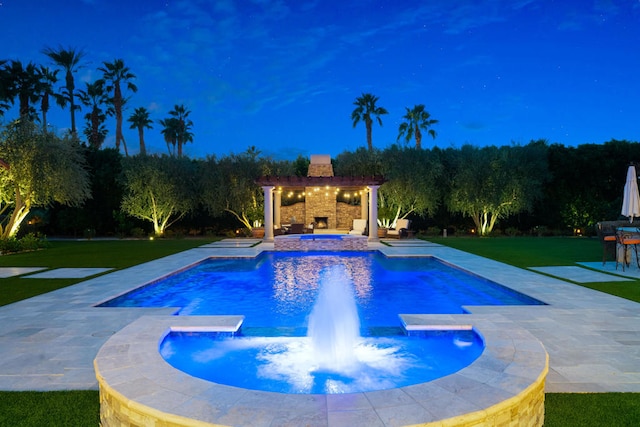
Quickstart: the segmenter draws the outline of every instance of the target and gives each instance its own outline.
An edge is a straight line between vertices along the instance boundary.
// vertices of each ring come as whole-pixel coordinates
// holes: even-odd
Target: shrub
[[[137,238],[142,238],[146,236],[146,234],[144,230],[141,228],[139,227],[135,227],[131,229],[131,233],[132,237]]]
[[[45,238],[36,235],[31,232],[20,239],[13,237],[0,240],[0,253],[4,254],[7,253],[13,253],[25,251],[31,251],[46,247],[48,243]]]

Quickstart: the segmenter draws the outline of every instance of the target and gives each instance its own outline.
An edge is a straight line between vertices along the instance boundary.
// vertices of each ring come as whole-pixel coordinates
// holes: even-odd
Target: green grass
[[[640,426],[640,393],[601,393],[597,394],[555,393],[547,393],[545,397],[545,427],[633,427]]]
[[[200,239],[187,239],[173,240],[157,239],[155,240],[107,240],[85,241],[56,241],[50,242],[50,247],[44,250],[0,256],[0,267],[43,267],[52,268],[75,267],[109,267],[117,269],[126,268],[205,244],[213,239],[206,240]],[[0,306],[5,305],[77,283],[87,279],[26,279],[18,277],[0,279]]]
[[[0,391],[0,426],[15,427],[53,427],[57,426],[64,427],[83,427],[99,425],[99,398],[98,391],[67,391],[45,392],[8,392]]]
[[[51,248],[41,251],[0,257],[0,266],[85,267],[105,267],[124,268],[204,244],[206,240],[183,240],[127,241],[52,242]],[[578,261],[600,261],[602,256],[600,242],[594,238],[430,238],[429,240],[520,267],[559,265],[571,265]],[[97,391],[71,391],[67,392],[0,392],[0,426],[88,426],[97,425],[99,421],[99,400]],[[640,426],[640,393],[617,393],[579,394],[551,393],[546,395],[545,412],[545,426],[551,427]],[[0,280],[0,305],[76,283],[82,280],[56,280],[8,278]],[[621,285],[615,282],[606,282],[593,285],[597,289],[640,302],[640,280]]]
[[[573,265],[577,262],[602,262],[602,247],[599,239],[583,237],[523,237],[513,238],[501,237],[495,238],[457,237],[443,238],[428,238],[431,242],[438,243],[522,268],[548,266],[566,266]],[[640,279],[622,282],[610,282],[580,283],[579,285],[634,301],[640,303]]]

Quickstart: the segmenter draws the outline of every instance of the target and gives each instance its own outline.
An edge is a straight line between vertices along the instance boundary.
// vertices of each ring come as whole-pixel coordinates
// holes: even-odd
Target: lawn
[[[213,240],[191,239],[183,239],[173,240],[158,239],[154,240],[132,240],[52,241],[47,249],[30,252],[0,256],[0,267],[43,267],[52,268],[75,267],[100,267],[120,269],[129,267],[202,245]],[[8,304],[80,282],[86,279],[29,279],[25,287],[25,280],[18,277],[0,279],[0,306]]]
[[[83,267],[103,267],[124,268],[198,246],[208,241],[186,239],[182,240],[130,241],[52,241],[50,248],[38,252],[0,256],[0,266]],[[601,261],[602,253],[599,241],[594,238],[466,238],[449,237],[429,240],[520,267],[559,265],[571,265],[577,261]],[[0,392],[0,426],[78,426],[97,425],[99,418],[98,391],[69,391],[65,392]],[[546,426],[578,427],[591,426],[640,426],[640,393],[565,394],[561,393],[546,394]],[[29,279],[29,290],[25,291],[24,286],[19,286],[23,278],[0,279],[0,306],[35,295],[76,283],[82,280],[47,280]],[[598,283],[594,288],[640,302],[640,280],[621,285],[615,282]]]
[[[438,237],[427,240],[479,255],[522,268],[549,266],[566,266],[573,265],[577,262],[593,262],[602,260],[602,247],[599,239],[584,237],[547,237],[543,238],[535,237],[502,238],[452,237],[446,238]],[[640,302],[640,281],[613,282],[581,283],[579,285],[628,299],[633,301]]]

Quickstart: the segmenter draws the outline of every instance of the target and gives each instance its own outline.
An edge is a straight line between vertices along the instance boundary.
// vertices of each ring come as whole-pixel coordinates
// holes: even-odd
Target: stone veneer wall
[[[328,227],[326,228],[333,229],[338,228],[336,219],[337,207],[337,202],[333,187],[329,189],[322,188],[318,191],[314,191],[314,187],[307,187],[305,190],[307,195],[305,199],[306,205],[305,225],[314,222],[315,217],[327,217]],[[324,194],[328,192],[328,196]]]
[[[361,219],[361,206],[357,205],[352,205],[345,203],[339,202],[341,203],[337,203],[337,229],[351,229],[353,225],[353,219]]]
[[[360,219],[361,215],[361,207],[357,205],[352,205],[340,202],[336,206],[335,221],[331,222],[329,228],[340,229],[351,229],[353,224],[353,219]],[[326,216],[319,214],[311,213],[309,221],[306,215],[307,210],[304,202],[300,202],[292,205],[285,206],[281,206],[281,223],[290,223],[292,217],[295,217],[298,224],[304,222],[306,226],[312,222],[315,216]]]
[[[497,404],[481,410],[446,419],[419,424],[424,427],[542,427],[544,423],[544,388],[546,376],[548,372],[548,358],[545,369],[532,384],[520,393]],[[102,427],[128,427],[139,426],[178,427],[215,426],[216,424],[190,419],[158,410],[129,399],[112,388],[100,374],[95,362],[100,394],[100,419]]]
[[[338,251],[363,251],[368,250],[367,236],[358,236],[346,235],[341,239],[325,239],[320,235],[313,239],[302,239],[298,238],[294,235],[287,235],[283,236],[275,236],[274,241],[274,250],[279,251],[307,251],[311,250]]]
[[[281,206],[281,222],[286,224],[291,223],[291,218],[295,217],[297,223],[301,223],[305,222],[305,202],[300,202],[292,205],[285,206]],[[307,225],[310,223],[304,223]]]

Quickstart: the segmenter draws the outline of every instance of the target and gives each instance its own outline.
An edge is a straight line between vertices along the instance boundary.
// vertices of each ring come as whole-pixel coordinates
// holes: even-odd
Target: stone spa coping
[[[478,359],[458,372],[429,382],[393,389],[359,393],[318,395],[302,394],[287,394],[250,390],[215,383],[193,377],[169,365],[159,353],[159,344],[171,330],[238,330],[243,316],[197,316],[189,317],[145,316],[135,321],[111,337],[100,350],[93,362],[100,387],[102,425],[117,425],[125,419],[133,423],[176,426],[199,425],[284,425],[375,426],[423,424],[427,425],[450,426],[469,421],[494,425],[542,425],[544,417],[544,384],[548,368],[548,355],[540,342],[527,331],[499,315],[462,315],[400,315],[401,321],[408,330],[466,329],[472,326],[485,340],[485,349]]]

